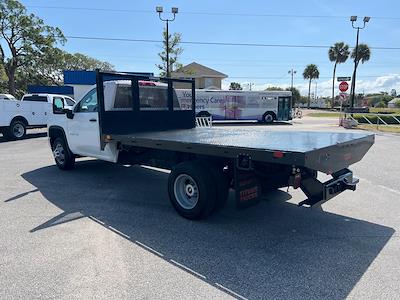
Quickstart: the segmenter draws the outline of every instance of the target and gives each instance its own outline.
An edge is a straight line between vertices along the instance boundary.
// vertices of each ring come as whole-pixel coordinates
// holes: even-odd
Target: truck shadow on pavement
[[[23,140],[34,138],[45,137],[47,136],[47,132],[41,132],[37,133],[27,133],[24,138],[20,139]],[[1,134],[0,135],[0,143],[8,142],[13,141],[6,138]]]
[[[49,166],[23,174],[23,178],[37,188],[47,200],[63,210],[61,214],[32,229],[32,233],[85,217],[89,218],[157,256],[236,298],[269,299],[343,299],[349,294],[394,233],[392,228],[325,212],[298,207],[285,201],[290,198],[285,192],[272,193],[270,201],[262,201],[258,206],[240,211],[235,211],[233,203],[229,203],[225,209],[202,221],[189,221],[178,216],[169,203],[166,184],[168,174],[141,167],[126,167],[93,160],[77,162],[75,170],[67,172],[60,171],[54,166]]]

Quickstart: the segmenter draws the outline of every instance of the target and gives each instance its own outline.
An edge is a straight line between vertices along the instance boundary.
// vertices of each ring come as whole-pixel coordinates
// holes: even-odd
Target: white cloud
[[[376,78],[366,79],[357,79],[356,92],[368,94],[369,93],[378,93],[382,91],[389,92],[393,89],[396,89],[400,93],[400,74],[388,74]],[[326,80],[322,81],[318,80],[317,83],[317,92],[318,96],[330,96],[332,92],[332,80]],[[270,86],[278,86],[284,88],[290,87],[286,83],[285,85],[274,83],[266,83],[264,84],[256,84],[252,86],[252,90],[264,90]],[[307,96],[308,92],[308,82],[304,80],[304,83],[293,85],[300,90],[301,95]],[[222,89],[229,89],[230,81],[225,80],[222,84]],[[242,85],[243,89],[248,90],[249,81],[244,82],[238,82]],[[311,93],[315,93],[315,81],[313,81],[311,85]],[[338,83],[335,82],[336,87],[335,94],[339,93],[338,87]]]

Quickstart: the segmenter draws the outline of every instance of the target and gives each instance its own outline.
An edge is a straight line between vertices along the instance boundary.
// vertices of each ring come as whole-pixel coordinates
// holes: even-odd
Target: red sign
[[[349,86],[347,82],[344,81],[339,84],[339,89],[341,92],[345,92],[347,91]]]

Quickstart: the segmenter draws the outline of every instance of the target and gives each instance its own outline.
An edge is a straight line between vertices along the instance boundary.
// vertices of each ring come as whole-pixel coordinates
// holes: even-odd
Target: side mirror
[[[74,112],[72,110],[68,109],[64,109],[64,111],[66,115],[67,118],[69,119],[73,119],[74,117]]]

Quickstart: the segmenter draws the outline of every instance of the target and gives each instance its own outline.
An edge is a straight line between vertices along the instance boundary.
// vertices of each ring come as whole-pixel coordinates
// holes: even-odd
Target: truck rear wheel
[[[210,171],[207,165],[196,162],[189,161],[178,164],[170,173],[168,181],[168,190],[170,200],[176,211],[182,216],[188,219],[199,219],[204,218],[211,214],[215,206],[217,195],[217,190],[213,176],[210,176]]]
[[[13,120],[15,121],[12,121],[6,133],[6,137],[9,139],[15,140],[19,140],[25,137],[26,133],[26,125],[23,121],[17,120]]]
[[[73,168],[74,166],[75,160],[75,156],[72,154],[63,138],[56,138],[53,143],[52,146],[53,155],[56,163],[59,168],[63,170],[68,170]]]

